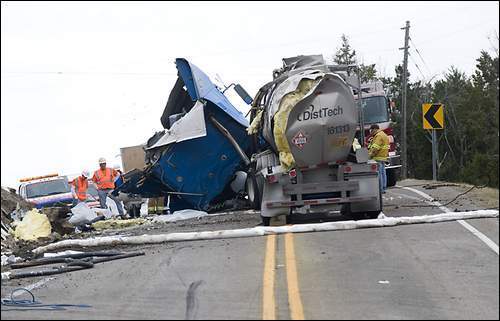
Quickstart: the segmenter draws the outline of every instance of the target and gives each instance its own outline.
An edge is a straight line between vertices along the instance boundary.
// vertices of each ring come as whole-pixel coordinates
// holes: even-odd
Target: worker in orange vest
[[[94,172],[92,180],[96,183],[97,187],[100,205],[102,209],[107,209],[106,198],[109,197],[115,202],[118,209],[119,215],[123,218],[125,218],[123,208],[120,201],[110,193],[115,187],[115,183],[114,185],[115,178],[119,175],[117,171],[111,168],[106,167],[106,162],[105,158],[99,158],[99,164],[100,168]]]
[[[74,197],[73,204],[74,205],[75,205],[80,202],[85,202],[87,198],[88,181],[87,180],[89,176],[89,172],[85,170],[81,173],[81,176],[77,177],[69,183],[72,185],[73,199]]]

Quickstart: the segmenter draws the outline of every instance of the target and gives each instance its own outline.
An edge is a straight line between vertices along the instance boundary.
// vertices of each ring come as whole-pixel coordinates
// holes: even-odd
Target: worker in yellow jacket
[[[387,179],[385,167],[385,160],[387,162],[390,145],[388,137],[382,129],[381,131],[377,124],[373,124],[370,128],[370,134],[371,138],[368,146],[369,154],[370,158],[377,161],[378,165],[379,179],[381,191],[383,193],[385,193],[387,186]]]

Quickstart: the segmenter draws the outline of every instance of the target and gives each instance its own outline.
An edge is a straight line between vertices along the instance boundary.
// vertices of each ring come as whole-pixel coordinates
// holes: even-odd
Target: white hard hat
[[[90,176],[89,171],[85,170],[83,171],[82,171],[81,175],[88,178]]]
[[[112,169],[119,170],[121,169],[120,165],[116,164],[112,167],[114,168]]]
[[[106,159],[102,157],[100,158],[99,159],[99,164],[106,163]]]

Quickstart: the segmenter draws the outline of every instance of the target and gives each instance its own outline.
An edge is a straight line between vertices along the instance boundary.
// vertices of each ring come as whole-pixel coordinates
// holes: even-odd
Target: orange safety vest
[[[87,196],[88,183],[87,179],[83,179],[80,175],[80,177],[75,178],[72,182],[75,188],[75,192],[79,200],[84,201],[86,200]]]
[[[106,168],[104,172],[100,169],[96,170],[94,174],[94,180],[96,184],[98,189],[102,190],[103,189],[114,189],[115,185],[114,186],[114,181],[113,170],[110,168]]]

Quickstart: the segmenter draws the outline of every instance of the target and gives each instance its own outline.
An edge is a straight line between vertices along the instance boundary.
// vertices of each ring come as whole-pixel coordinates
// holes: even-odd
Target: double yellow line
[[[276,307],[274,291],[275,287],[276,253],[276,234],[267,236],[263,283],[263,314],[262,318],[265,320],[276,320]],[[284,235],[285,241],[285,260],[287,281],[288,293],[288,298],[291,320],[304,320],[303,306],[302,303],[299,290],[295,255],[293,234],[289,233]]]
[[[276,309],[274,291],[275,270],[276,264],[275,260],[276,242],[276,235],[267,235],[266,250],[263,280],[263,320],[276,320]]]

